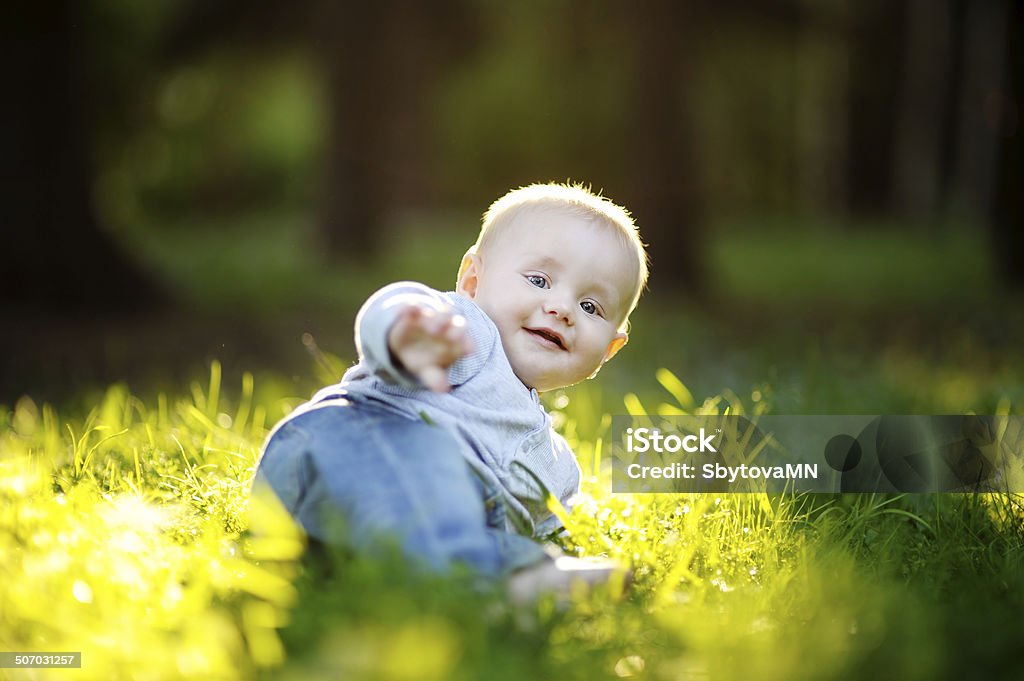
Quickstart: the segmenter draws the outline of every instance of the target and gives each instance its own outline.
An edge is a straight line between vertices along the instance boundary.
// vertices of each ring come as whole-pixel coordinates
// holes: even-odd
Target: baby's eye
[[[528,282],[537,287],[543,289],[548,288],[548,286],[546,278],[540,275],[525,275]]]
[[[583,301],[580,305],[581,308],[586,314],[590,315],[599,314],[599,310],[594,302],[590,301]]]

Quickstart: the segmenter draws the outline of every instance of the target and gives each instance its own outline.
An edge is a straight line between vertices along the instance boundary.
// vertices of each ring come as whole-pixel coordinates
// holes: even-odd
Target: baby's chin
[[[513,372],[524,385],[528,389],[534,389],[539,393],[570,387],[585,380],[592,376],[585,376],[575,380],[569,381],[547,380],[544,377],[533,374],[527,370],[521,371],[512,365]]]
[[[544,380],[528,371],[523,371],[512,364],[512,371],[528,390],[536,390],[540,393],[548,390],[557,389],[552,387],[546,387]]]

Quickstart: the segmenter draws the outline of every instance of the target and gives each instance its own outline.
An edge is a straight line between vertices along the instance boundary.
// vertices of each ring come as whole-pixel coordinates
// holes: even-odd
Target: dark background
[[[918,0],[616,3],[610,0],[500,3],[485,0],[298,2],[9,2],[2,21],[3,117],[0,170],[4,199],[0,288],[0,404],[26,394],[60,402],[117,380],[141,390],[179,387],[220,358],[227,374],[257,369],[285,377],[301,394],[313,380],[314,348],[352,360],[351,319],[365,297],[385,282],[410,278],[447,288],[488,204],[509,189],[529,182],[572,179],[590,183],[634,213],[652,255],[651,291],[636,314],[631,347],[606,370],[610,386],[625,389],[665,365],[701,392],[772,382],[783,405],[802,411],[983,408],[1022,393],[1019,372],[1024,246],[1021,194],[1022,4],[1014,1]],[[915,394],[915,378],[937,373],[948,396]],[[856,386],[865,373],[896,382],[883,397]],[[783,397],[789,366],[800,366],[800,397]]]

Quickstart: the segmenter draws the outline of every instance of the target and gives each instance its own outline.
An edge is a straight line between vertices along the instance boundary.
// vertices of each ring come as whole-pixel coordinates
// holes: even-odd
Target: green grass
[[[631,344],[592,382],[546,396],[557,426],[574,447],[585,473],[583,499],[566,520],[570,554],[611,556],[632,565],[636,582],[625,597],[610,591],[577,598],[562,610],[549,600],[522,610],[465,575],[442,578],[415,574],[400,559],[337,557],[330,568],[306,554],[302,536],[275,507],[249,498],[249,482],[267,429],[344,366],[329,353],[350,357],[351,316],[367,294],[385,282],[412,277],[445,288],[472,233],[473,216],[433,219],[427,230],[404,229],[380,262],[330,265],[318,259],[308,220],[289,214],[174,231],[143,230],[127,237],[190,306],[213,316],[225,310],[272,320],[296,338],[310,318],[333,320],[317,338],[327,352],[319,369],[222,377],[220,367],[181,393],[140,398],[118,383],[58,411],[25,398],[0,410],[0,650],[83,651],[81,671],[0,672],[0,678],[191,679],[714,679],[1019,678],[1020,613],[1024,611],[1024,514],[1020,498],[1007,496],[773,497],[750,495],[613,495],[601,450],[610,415],[687,400],[656,368],[670,369],[707,408],[788,413],[1019,413],[1024,394],[1018,339],[1024,323],[993,284],[981,242],[952,232],[912,239],[901,232],[805,230],[800,237],[758,230],[719,230],[710,241],[713,302],[645,299],[634,318]]]
[[[215,363],[209,381],[195,384],[190,394],[141,402],[121,386],[112,386],[87,414],[62,415],[25,397],[9,410],[0,409],[0,650],[82,650],[82,671],[7,672],[10,678],[369,679],[710,679],[1007,678],[1018,674],[1019,614],[1024,606],[1024,512],[1015,496],[791,497],[748,495],[613,495],[599,449],[608,427],[607,412],[624,410],[622,399],[589,384],[550,397],[559,427],[573,445],[584,471],[584,498],[567,519],[566,552],[609,556],[632,564],[636,583],[624,598],[609,590],[577,597],[563,610],[550,601],[519,609],[464,575],[442,578],[414,574],[399,560],[337,557],[331,569],[303,555],[303,538],[273,505],[248,498],[248,484],[267,428],[300,400],[262,389],[244,375],[240,387],[224,385]],[[642,399],[648,409],[677,401],[665,391],[651,392]],[[733,410],[752,408],[752,401],[725,394]],[[633,409],[641,398],[626,396]]]

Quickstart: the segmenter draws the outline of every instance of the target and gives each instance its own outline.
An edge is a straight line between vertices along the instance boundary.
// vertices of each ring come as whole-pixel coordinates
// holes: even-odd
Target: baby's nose
[[[546,303],[544,308],[547,313],[562,319],[567,323],[571,323],[572,319],[572,304],[565,301],[554,299]]]

